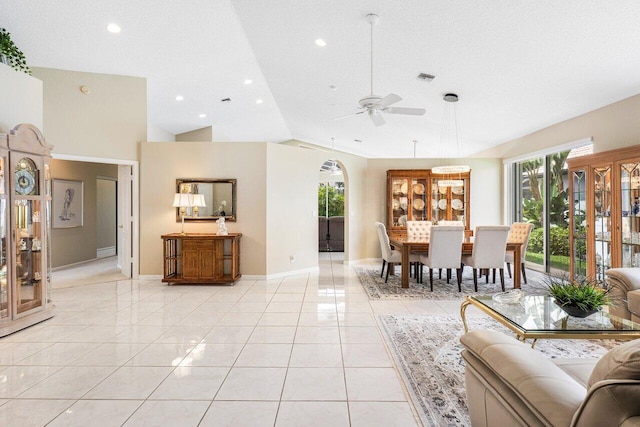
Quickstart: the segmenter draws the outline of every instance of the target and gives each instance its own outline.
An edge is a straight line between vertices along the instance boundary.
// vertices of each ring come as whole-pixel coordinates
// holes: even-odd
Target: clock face
[[[32,195],[36,193],[37,178],[35,164],[29,159],[22,159],[18,164],[15,171],[15,188],[16,194],[25,195]]]

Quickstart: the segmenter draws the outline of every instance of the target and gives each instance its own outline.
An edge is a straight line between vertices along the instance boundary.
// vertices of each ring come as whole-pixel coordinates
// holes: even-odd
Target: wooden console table
[[[211,233],[173,233],[160,236],[163,240],[164,274],[162,281],[172,284],[232,284],[241,277],[240,268],[240,243],[241,233],[230,233],[226,236],[221,236]]]

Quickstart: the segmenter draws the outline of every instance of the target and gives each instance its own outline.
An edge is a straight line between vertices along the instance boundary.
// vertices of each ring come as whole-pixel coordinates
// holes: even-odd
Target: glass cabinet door
[[[43,305],[43,276],[41,255],[42,251],[42,243],[41,202],[37,200],[17,199],[15,203],[16,245],[15,252],[16,268],[17,312],[19,314]]]
[[[409,180],[406,178],[394,178],[392,181],[392,226],[406,226],[407,216],[408,202]]]
[[[587,276],[587,253],[586,214],[587,200],[586,175],[586,170],[576,170],[571,173],[572,179],[572,193],[573,197],[572,214],[573,221],[572,244],[572,260],[573,266],[572,277],[579,276]]]
[[[439,179],[434,178],[432,181],[431,204],[432,216],[432,220],[435,224],[439,221],[446,220],[448,219],[447,212],[449,208],[448,191],[449,188],[445,186],[439,186],[438,183]]]
[[[621,208],[620,213],[622,252],[622,267],[640,267],[640,163],[625,163],[620,166],[621,188]]]
[[[418,221],[425,221],[428,217],[427,212],[429,200],[427,198],[427,191],[428,187],[426,179],[414,178],[412,181],[411,191],[412,189],[411,206],[411,220]]]
[[[451,187],[451,211],[452,213],[451,220],[457,221],[461,221],[465,224],[466,212],[467,207],[465,201],[465,191],[466,185],[461,186],[455,186]],[[462,182],[466,183],[466,179]]]
[[[7,205],[6,196],[4,193],[0,195],[0,322],[9,317],[9,292],[7,276],[7,240],[6,213]]]
[[[597,281],[604,281],[605,270],[611,267],[611,239],[612,235],[611,222],[611,166],[593,168],[594,182],[594,216],[595,238],[595,249],[594,253],[595,277]]]

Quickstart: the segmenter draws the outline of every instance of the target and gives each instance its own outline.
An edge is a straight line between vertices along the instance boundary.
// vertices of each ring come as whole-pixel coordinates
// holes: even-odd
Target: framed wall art
[[[70,228],[83,226],[83,201],[84,197],[83,190],[83,181],[66,180],[58,179],[53,179],[53,204],[52,208],[53,228]]]

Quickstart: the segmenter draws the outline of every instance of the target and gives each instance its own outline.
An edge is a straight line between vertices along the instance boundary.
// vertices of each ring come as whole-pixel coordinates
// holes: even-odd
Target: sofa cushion
[[[637,291],[632,291],[627,293],[627,304],[628,310],[632,313],[636,314],[640,314],[640,290],[635,290]]]
[[[617,346],[607,352],[597,363],[589,379],[588,384],[589,388],[599,381],[614,379],[625,379],[640,380],[640,338]]]

